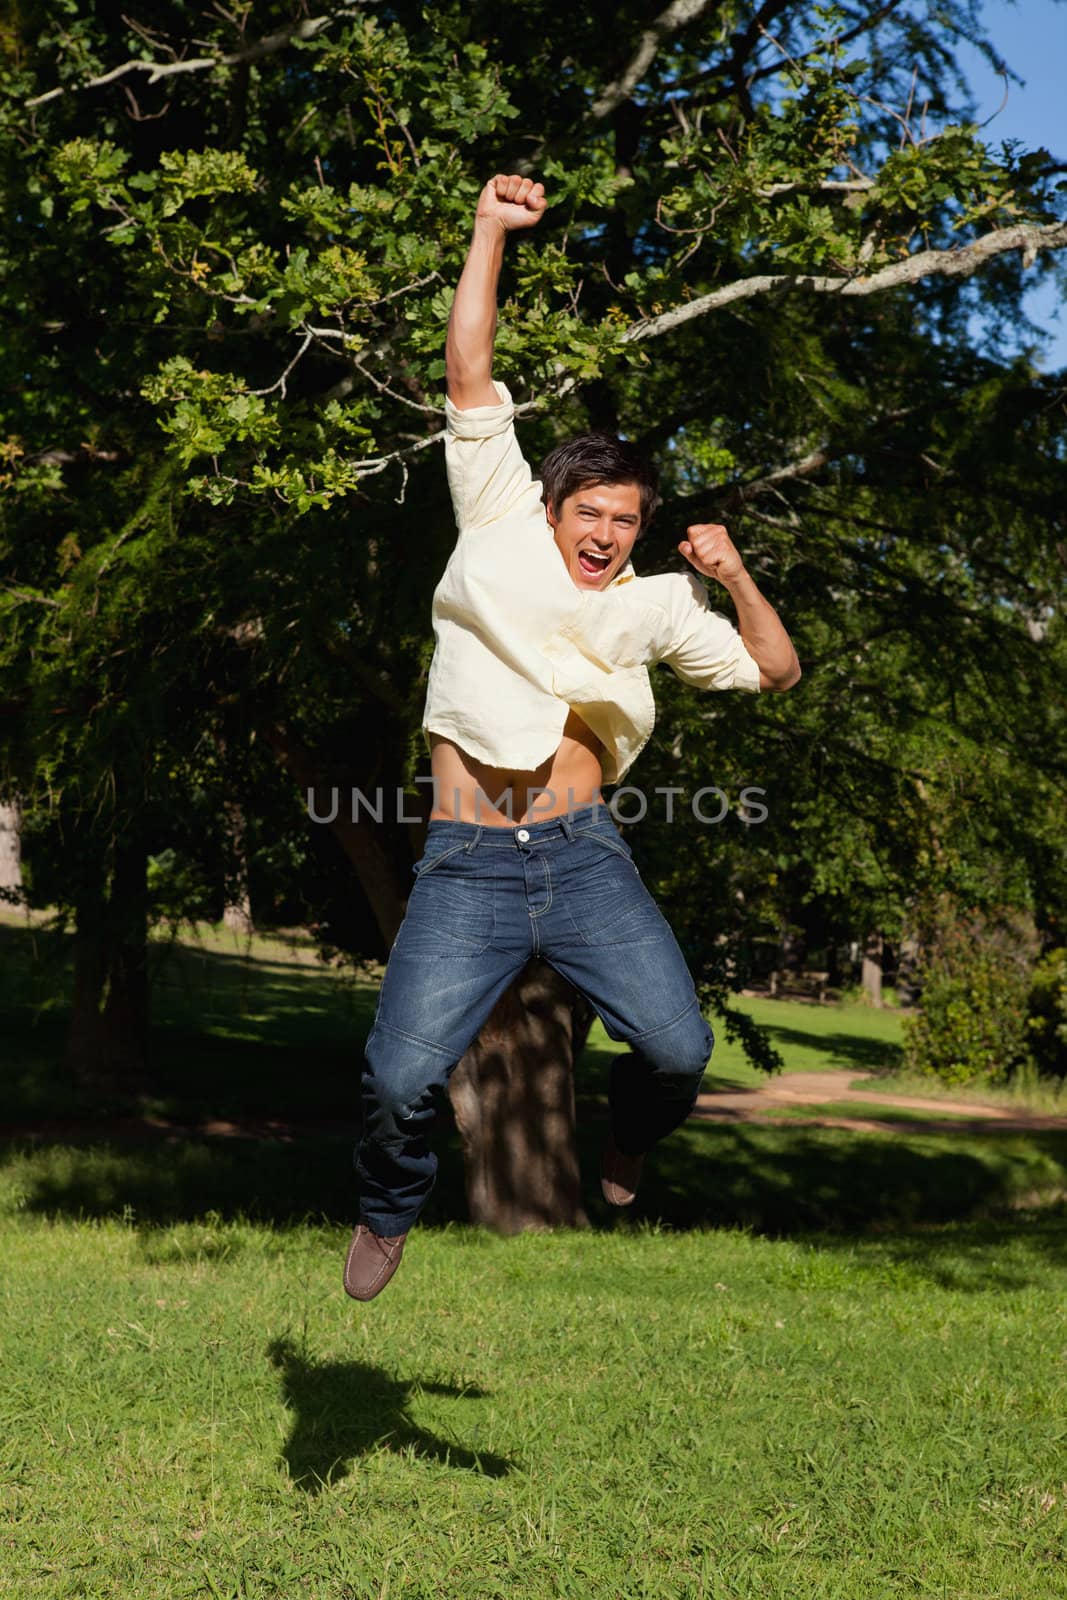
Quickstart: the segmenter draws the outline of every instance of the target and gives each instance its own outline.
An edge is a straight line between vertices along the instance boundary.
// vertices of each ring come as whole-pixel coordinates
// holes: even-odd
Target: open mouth
[[[578,553],[579,566],[586,575],[595,576],[602,575],[610,564],[611,559],[610,555],[599,555],[593,552],[581,549]]]

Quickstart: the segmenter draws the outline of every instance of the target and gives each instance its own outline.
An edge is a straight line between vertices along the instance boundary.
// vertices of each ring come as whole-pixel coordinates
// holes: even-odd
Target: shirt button
[[[516,836],[519,842],[525,843],[529,841],[530,835],[527,829],[521,828],[517,830]]]

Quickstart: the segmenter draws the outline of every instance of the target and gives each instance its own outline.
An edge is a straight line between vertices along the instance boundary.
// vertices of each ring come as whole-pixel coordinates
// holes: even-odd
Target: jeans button
[[[528,842],[530,835],[527,829],[523,828],[519,828],[516,835],[518,841],[524,843]]]

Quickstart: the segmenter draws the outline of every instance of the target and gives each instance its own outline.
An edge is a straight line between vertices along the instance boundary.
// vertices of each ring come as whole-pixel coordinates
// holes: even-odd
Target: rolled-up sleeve
[[[484,526],[508,515],[534,484],[533,476],[518,444],[514,426],[514,404],[506,385],[494,380],[494,386],[501,399],[499,405],[460,409],[446,397],[446,428],[445,447],[446,469],[458,529],[462,533],[465,529]]]
[[[741,689],[750,692],[759,692],[759,665],[748,650],[737,628],[725,615],[709,608],[707,591],[695,574],[677,574],[677,583],[672,583],[666,613],[666,632],[658,644],[656,659],[668,665],[682,681],[706,690]]]

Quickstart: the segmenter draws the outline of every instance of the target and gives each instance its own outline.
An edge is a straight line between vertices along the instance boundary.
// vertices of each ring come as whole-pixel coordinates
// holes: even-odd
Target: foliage
[[[153,920],[165,922],[176,931],[185,923],[207,916],[211,907],[212,889],[204,880],[195,863],[179,856],[171,846],[148,858],[147,881]]]
[[[640,5],[463,4],[323,5],[326,27],[297,35],[307,8],[279,1],[209,12],[187,0],[154,0],[132,13],[69,0],[22,5],[0,35],[0,182],[7,224],[0,247],[0,566],[0,764],[39,840],[33,879],[69,897],[102,856],[101,835],[139,813],[154,853],[185,851],[217,883],[223,814],[238,775],[262,836],[297,840],[300,799],[252,740],[277,721],[296,730],[330,782],[401,784],[418,768],[432,593],[454,537],[439,454],[443,334],[480,184],[501,165],[538,171],[553,203],[536,236],[508,256],[495,369],[529,405],[519,426],[529,456],[587,424],[619,428],[660,457],[669,495],[638,555],[641,572],[670,569],[685,522],[721,515],[797,641],[805,677],[790,697],[702,697],[657,672],[660,724],[639,770],[642,784],[763,786],[770,815],[762,826],[643,826],[642,861],[718,1005],[761,940],[798,921],[824,938],[901,927],[920,888],[1032,907],[1047,932],[1067,899],[1067,859],[1054,805],[1067,737],[1055,690],[1066,647],[1054,610],[1062,579],[1065,420],[1056,384],[1031,364],[1020,297],[1047,258],[1023,273],[1017,250],[974,275],[866,297],[768,292],[644,341],[629,337],[643,321],[759,274],[869,273],[927,246],[956,247],[1006,223],[1051,224],[1064,210],[1052,162],[981,138],[952,64],[956,41],[981,34],[972,0],[914,13],[778,6],[772,27],[753,5],[703,12],[661,42],[632,93],[600,112],[597,98],[623,75],[648,21]],[[1005,331],[974,348],[976,309]],[[409,841],[389,838],[388,852],[403,880]]]
[[[905,1039],[904,1070],[936,1077],[947,1083],[1006,1082],[1027,1059],[1027,1002],[1038,944],[1031,922],[1017,914],[994,916],[967,910],[944,896],[933,910],[925,934],[920,973],[922,994],[919,1012],[903,1016]]]
[[[1047,952],[1033,970],[1028,1006],[1027,1037],[1030,1051],[1039,1074],[1067,1078],[1067,950],[1061,947]]]

